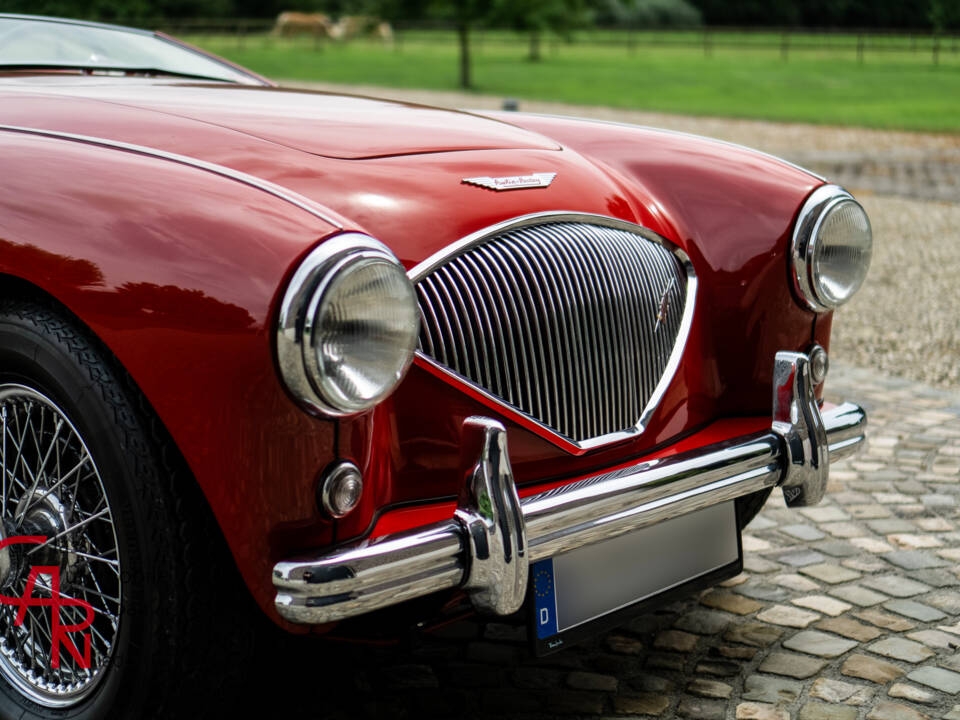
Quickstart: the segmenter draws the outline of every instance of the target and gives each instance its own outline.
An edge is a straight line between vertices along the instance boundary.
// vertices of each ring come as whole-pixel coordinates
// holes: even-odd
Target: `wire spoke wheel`
[[[31,536],[34,540],[14,542],[0,550],[0,639],[0,675],[28,698],[49,708],[74,706],[93,691],[103,677],[118,638],[122,601],[121,560],[115,525],[102,479],[83,439],[64,411],[46,395],[23,384],[0,384],[0,532],[9,540]],[[89,641],[89,663],[85,650]]]

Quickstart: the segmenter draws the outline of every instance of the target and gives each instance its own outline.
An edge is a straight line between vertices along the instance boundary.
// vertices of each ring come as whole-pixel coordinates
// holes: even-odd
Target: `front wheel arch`
[[[180,451],[159,415],[134,379],[129,374],[107,345],[102,342],[94,331],[60,299],[41,287],[18,276],[0,273],[0,302],[7,300],[32,301],[62,317],[75,327],[82,330],[87,338],[97,347],[114,371],[118,373],[127,389],[136,396],[139,409],[150,418],[151,431],[165,455],[164,461],[176,470],[177,489],[191,502],[195,502],[202,506],[215,526],[220,540],[226,545],[226,541],[215,520],[215,516],[188,463]]]
[[[201,669],[212,665],[226,668],[215,683],[233,685],[234,676],[228,665],[212,659],[222,657],[243,658],[249,656],[255,646],[256,615],[261,617],[234,564],[232,556],[199,487],[156,414],[118,361],[90,330],[56,300],[28,283],[2,283],[0,302],[0,356],[0,372],[8,383],[23,379],[54,396],[64,406],[83,418],[70,420],[97,437],[95,445],[112,449],[102,454],[131,457],[138,466],[122,471],[114,465],[112,469],[128,478],[146,478],[162,485],[143,498],[132,498],[141,511],[129,513],[127,535],[138,538],[134,544],[156,561],[141,579],[135,614],[137,632],[153,634],[162,660],[127,650],[118,664],[168,665],[148,675],[159,684],[140,693],[107,682],[112,676],[130,678],[129,672],[114,672],[112,667],[102,683],[104,701],[119,701],[125,712],[138,705],[142,716],[168,708],[166,703],[189,703],[191,708],[204,706],[202,693],[192,693],[186,688],[211,682]],[[26,718],[106,718],[99,690],[66,710],[53,711],[37,704],[3,709],[10,698],[0,698],[0,715],[9,716],[26,710]],[[245,633],[216,620],[224,611],[231,621],[240,623]],[[118,436],[104,429],[116,422],[130,430]],[[75,372],[63,384],[69,356],[73,356]],[[107,409],[92,416],[75,410],[98,406]],[[153,513],[177,522],[151,522],[148,515]],[[164,606],[177,596],[180,610]],[[52,361],[59,345],[62,362]],[[172,690],[182,682],[183,691],[179,696]],[[120,621],[121,632],[131,626]]]

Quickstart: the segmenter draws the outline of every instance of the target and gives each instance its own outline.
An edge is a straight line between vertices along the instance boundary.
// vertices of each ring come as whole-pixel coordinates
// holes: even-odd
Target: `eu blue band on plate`
[[[533,591],[536,613],[535,618],[537,637],[543,639],[554,636],[558,633],[556,600],[554,576],[553,559],[552,558],[533,563],[531,570],[531,575],[533,582]]]

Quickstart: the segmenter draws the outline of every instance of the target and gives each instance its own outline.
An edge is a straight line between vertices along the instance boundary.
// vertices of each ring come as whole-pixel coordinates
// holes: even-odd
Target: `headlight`
[[[792,260],[796,288],[801,298],[812,310],[823,312],[834,308],[848,301],[862,285],[869,268],[872,252],[872,232],[869,220],[862,206],[847,192],[838,186],[828,185],[814,191],[801,210],[793,235]]]
[[[412,360],[419,331],[419,310],[414,289],[401,264],[385,246],[369,237],[356,233],[346,233],[326,241],[307,256],[296,271],[284,296],[278,320],[277,355],[281,375],[293,395],[310,410],[328,415],[341,416],[368,410],[389,395],[404,376]]]

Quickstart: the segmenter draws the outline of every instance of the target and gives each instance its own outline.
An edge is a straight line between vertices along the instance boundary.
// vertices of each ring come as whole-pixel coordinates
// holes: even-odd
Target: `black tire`
[[[119,558],[120,606],[112,651],[99,679],[82,698],[65,707],[53,707],[43,697],[39,702],[15,685],[17,668],[0,667],[0,718],[95,720],[111,718],[185,717],[184,708],[224,710],[222,689],[229,675],[226,668],[241,668],[252,641],[249,618],[236,608],[250,601],[209,512],[183,462],[139,391],[109,352],[90,333],[54,303],[44,300],[0,299],[0,385],[17,400],[18,386],[29,388],[53,402],[73,426],[89,453],[112,519]],[[12,627],[9,614],[0,616],[0,637]],[[95,571],[70,567],[78,575]],[[28,534],[14,527],[7,534]],[[73,508],[77,507],[77,489],[73,490]],[[22,491],[19,505],[29,506]],[[233,603],[231,610],[213,603]],[[64,497],[64,483],[57,491]]]
[[[763,507],[773,489],[772,487],[736,499],[738,526],[741,531],[754,519]]]

